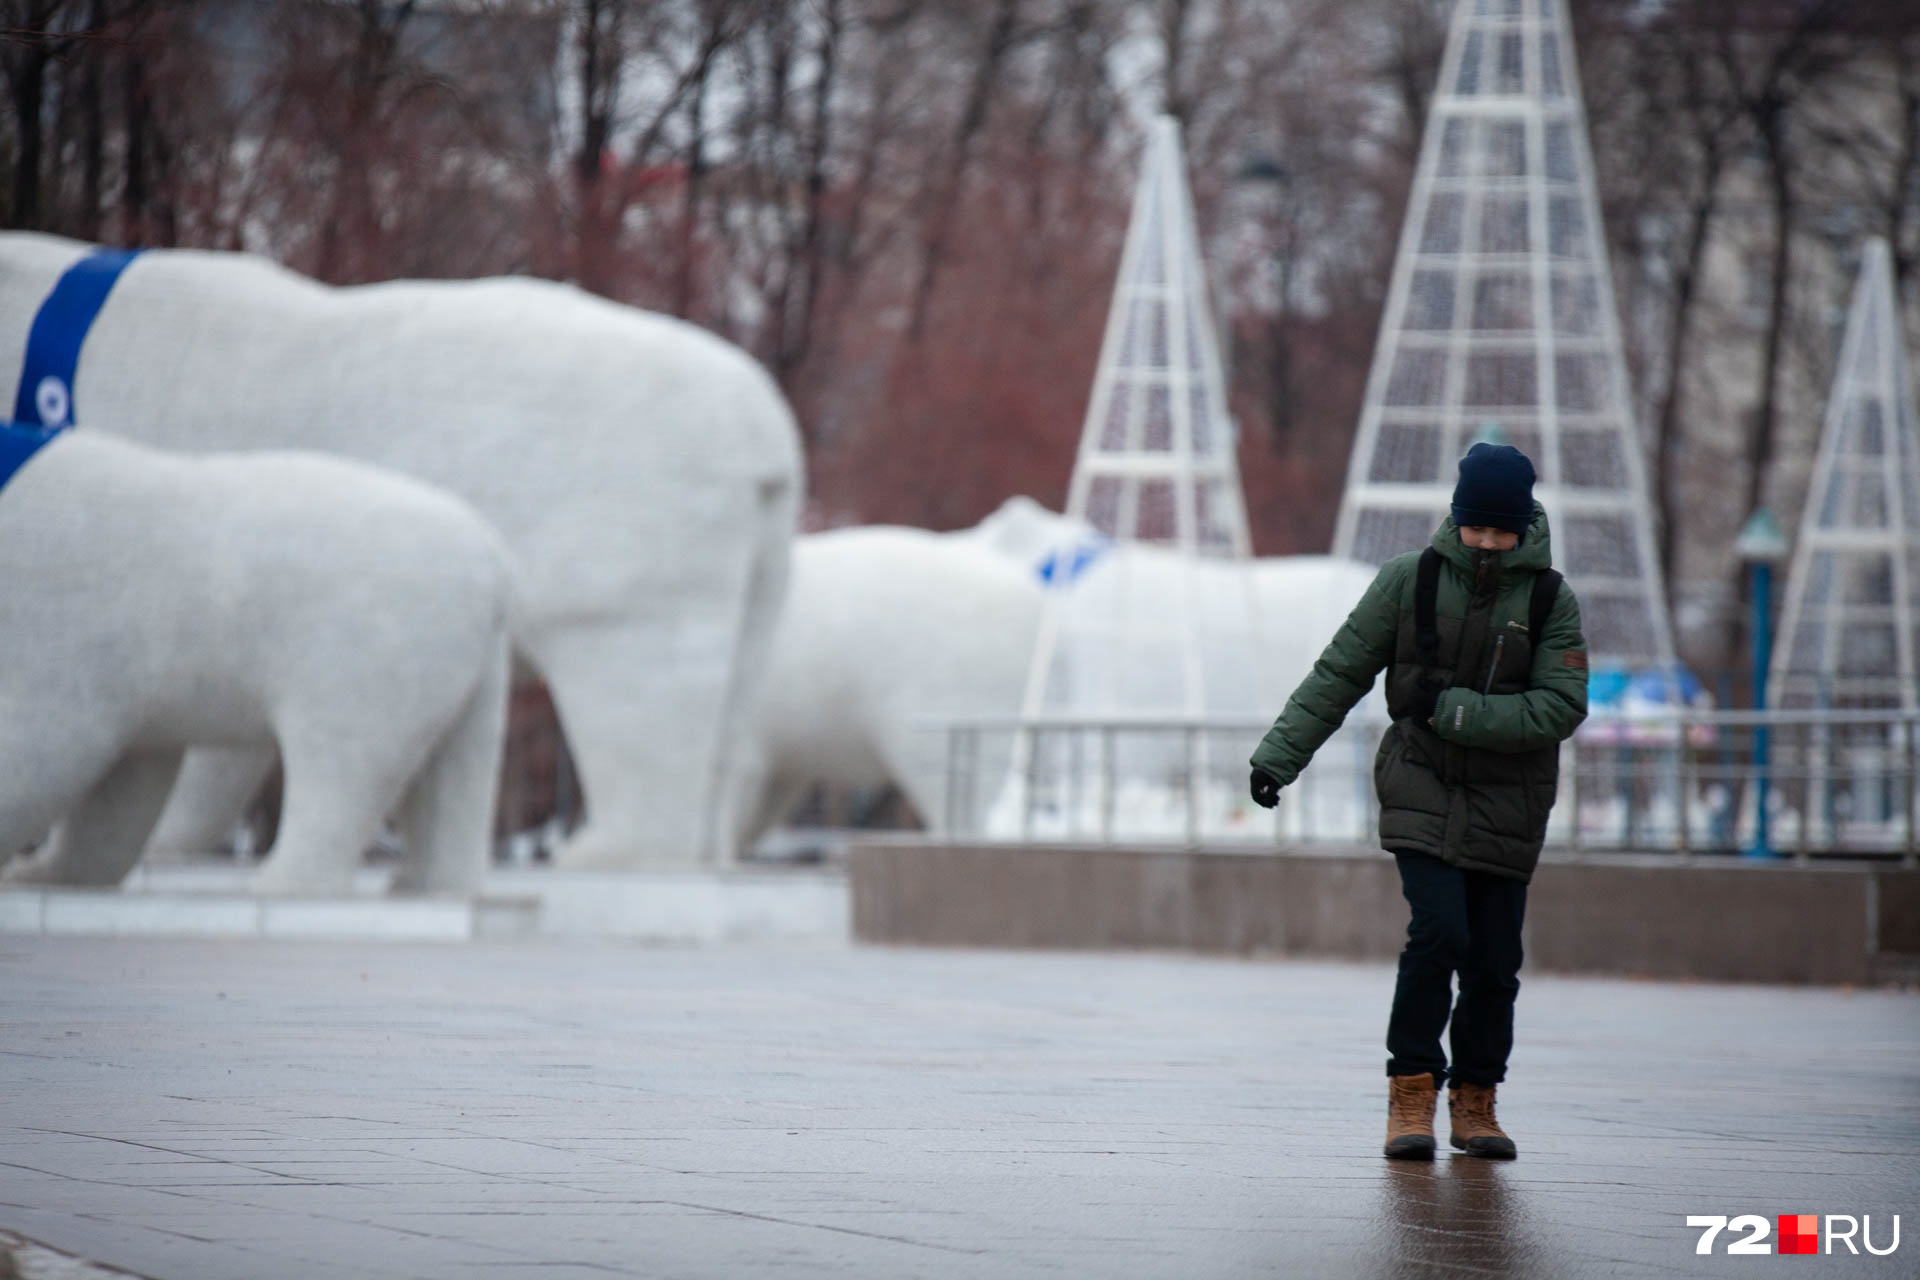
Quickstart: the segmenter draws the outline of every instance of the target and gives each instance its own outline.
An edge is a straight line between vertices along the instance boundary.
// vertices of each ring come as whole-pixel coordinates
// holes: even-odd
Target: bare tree
[[[808,112],[804,130],[800,209],[796,212],[791,201],[781,200],[782,264],[768,294],[771,328],[765,345],[774,374],[792,393],[797,373],[812,349],[828,254],[824,240],[831,161],[836,131],[834,99],[841,68],[842,41],[848,24],[844,0],[823,0],[818,13],[818,29],[812,49],[813,79],[807,92]],[[770,25],[769,111],[766,123],[772,144],[763,154],[780,154],[787,149],[784,143],[795,127],[786,106],[796,60],[793,54],[794,24],[777,15]],[[857,207],[871,191],[873,154],[870,148],[852,179],[852,195]]]
[[[671,309],[677,316],[693,315],[700,224],[708,167],[707,99],[717,59],[735,38],[746,7],[735,0],[700,0],[698,36],[692,64],[687,74],[687,137],[677,253],[677,263]]]
[[[1681,6],[1663,11],[1652,20],[1596,22],[1582,40],[1589,66],[1608,70],[1614,92],[1603,96],[1594,121],[1597,152],[1608,160],[1608,228],[1624,262],[1636,267],[1655,265],[1664,282],[1657,332],[1644,335],[1659,357],[1640,362],[1652,419],[1648,471],[1658,523],[1658,553],[1669,595],[1675,591],[1678,550],[1683,535],[1682,496],[1687,487],[1688,374],[1699,332],[1696,318],[1711,241],[1722,212],[1725,174],[1751,135],[1747,112],[1717,53],[1727,35],[1708,15]]]
[[[954,227],[955,212],[979,136],[986,123],[1005,61],[1021,35],[1019,20],[1021,0],[994,0],[973,64],[968,89],[946,148],[943,173],[927,186],[921,265],[912,300],[908,336],[918,340],[925,332],[928,310]]]
[[[344,110],[331,206],[321,224],[316,273],[321,279],[338,282],[358,274],[344,261],[343,244],[350,239],[363,243],[375,235],[379,217],[374,207],[371,177],[378,128],[386,99],[400,71],[400,39],[415,9],[415,0],[389,5],[377,0],[357,0],[350,55],[345,61],[341,99]]]
[[[1845,49],[1832,39],[1842,32],[1848,0],[1815,0],[1797,5],[1766,6],[1757,23],[1751,4],[1731,13],[1732,0],[1707,0],[1705,17],[1714,27],[1719,65],[1760,149],[1772,217],[1771,261],[1757,409],[1748,439],[1745,496],[1748,511],[1761,505],[1772,466],[1780,402],[1783,345],[1788,333],[1798,211],[1797,181],[1801,162],[1798,115],[1803,95],[1845,57]]]
[[[43,192],[49,88],[59,61],[70,55],[78,38],[91,30],[83,4],[73,0],[9,0],[4,9],[4,39],[0,39],[0,74],[5,78],[14,150],[8,213],[9,225],[33,228],[44,224]]]
[[[1397,99],[1403,124],[1398,141],[1409,169],[1415,160],[1424,130],[1444,46],[1451,5],[1445,0],[1390,0],[1382,17],[1381,51],[1375,63],[1376,71]]]
[[[611,137],[620,103],[625,46],[627,7],[625,0],[581,0],[575,54],[575,78],[578,101],[578,142],[572,162],[575,184],[572,272],[583,288],[606,293],[604,250],[611,231],[605,178]]]
[[[532,269],[711,327],[761,355],[796,404],[814,468],[815,518],[964,522],[1016,489],[1057,497],[1063,487],[1117,258],[1138,144],[1136,120],[1163,105],[1182,120],[1206,254],[1218,267],[1257,545],[1268,552],[1324,547],[1442,46],[1450,0],[483,0],[454,5],[401,0],[4,0],[0,195],[6,222],[126,241],[257,249],[336,281]],[[1897,0],[1575,0],[1582,68],[1620,275],[1643,300],[1633,332],[1666,565],[1701,575],[1724,512],[1697,492],[1696,459],[1721,476],[1743,465],[1750,500],[1770,484],[1824,338],[1829,266],[1855,232],[1886,232],[1904,276],[1920,255],[1920,18]],[[1752,321],[1730,302],[1726,253],[1751,243],[1764,263]],[[1749,380],[1761,411],[1740,418]]]

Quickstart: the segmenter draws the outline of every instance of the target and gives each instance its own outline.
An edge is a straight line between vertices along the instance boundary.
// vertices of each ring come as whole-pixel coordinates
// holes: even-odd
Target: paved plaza
[[[1380,1045],[1391,967],[1135,955],[914,951],[829,946],[654,948],[582,943],[369,944],[0,938],[0,1231],[144,1276],[177,1280],[283,1280],[290,1277],[966,1277],[1581,1277],[1920,1274],[1920,1080],[1920,996],[1899,992],[1714,986],[1528,977],[1503,1117],[1522,1150],[1510,1166],[1444,1155],[1431,1166],[1389,1165],[1377,1155],[1385,1117]],[[1877,1248],[1901,1215],[1900,1249],[1889,1257],[1760,1258],[1698,1255],[1687,1215],[1869,1214]]]

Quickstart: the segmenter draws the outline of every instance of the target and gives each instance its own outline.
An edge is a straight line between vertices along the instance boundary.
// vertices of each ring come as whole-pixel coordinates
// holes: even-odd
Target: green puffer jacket
[[[1501,554],[1466,548],[1450,518],[1443,521],[1431,540],[1443,561],[1436,594],[1437,664],[1422,668],[1415,640],[1416,551],[1386,563],[1253,754],[1251,764],[1289,785],[1370,688],[1377,674],[1388,668],[1387,702],[1392,721],[1374,762],[1383,848],[1427,852],[1452,865],[1527,881],[1537,864],[1557,784],[1559,745],[1584,720],[1587,707],[1587,655],[1573,590],[1562,584],[1534,652],[1528,631],[1533,581],[1552,561],[1545,509],[1536,503],[1529,531],[1515,550]],[[1413,717],[1423,679],[1442,688],[1430,723]]]

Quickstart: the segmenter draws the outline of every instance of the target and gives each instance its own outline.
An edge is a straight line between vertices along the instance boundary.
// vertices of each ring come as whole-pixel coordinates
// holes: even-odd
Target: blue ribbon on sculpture
[[[1109,544],[1108,540],[1097,536],[1066,548],[1057,549],[1048,553],[1035,568],[1044,587],[1059,587],[1073,583],[1104,553]]]
[[[74,422],[74,379],[82,346],[110,291],[139,250],[97,249],[64,272],[38,310],[30,328],[11,422],[0,424],[0,487],[4,485],[36,451]]]
[[[58,434],[60,429],[51,429],[0,422],[0,487],[4,487],[12,477],[41,447]]]

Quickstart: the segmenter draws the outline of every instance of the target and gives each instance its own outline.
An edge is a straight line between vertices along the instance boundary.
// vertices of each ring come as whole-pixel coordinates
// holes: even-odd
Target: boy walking
[[[1577,601],[1551,565],[1548,517],[1533,499],[1534,467],[1517,448],[1480,443],[1462,457],[1451,511],[1425,549],[1387,562],[1252,755],[1251,797],[1270,808],[1385,669],[1389,726],[1374,764],[1382,846],[1394,855],[1411,915],[1388,1025],[1389,1120],[1384,1155],[1394,1159],[1433,1159],[1433,1120],[1439,1087],[1448,1084],[1452,1145],[1470,1155],[1512,1159],[1517,1147],[1496,1122],[1495,1094],[1510,1055],[1527,885],[1537,864],[1557,784],[1559,746],[1586,716],[1587,658]],[[1451,1063],[1440,1041],[1450,1022]]]

